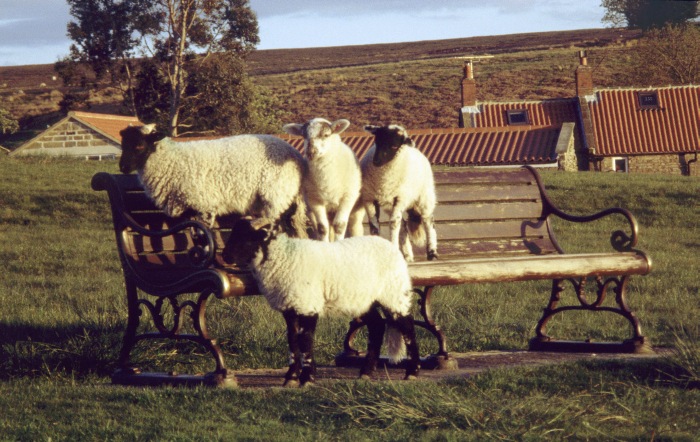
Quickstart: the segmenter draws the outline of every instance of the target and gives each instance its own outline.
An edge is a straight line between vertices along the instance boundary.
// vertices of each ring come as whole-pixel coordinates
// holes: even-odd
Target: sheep
[[[390,216],[390,237],[393,244],[401,249],[407,261],[413,261],[413,253],[410,241],[419,246],[426,245],[427,260],[437,259],[437,237],[434,226],[433,215],[436,205],[434,178],[429,161],[417,148],[405,129],[398,125],[390,125],[380,126],[368,125],[363,128],[375,136],[375,143],[361,160],[362,186],[358,207],[364,207],[370,222],[370,232],[375,235],[379,234],[380,208],[384,208]],[[358,214],[360,209],[356,209],[351,220],[351,232],[355,235],[361,228],[361,218]],[[407,221],[403,220],[403,212],[407,212]]]
[[[223,260],[251,270],[261,292],[273,309],[282,313],[287,325],[287,334],[290,353],[290,362],[283,386],[291,387],[313,383],[316,369],[313,353],[314,333],[319,316],[341,314],[360,317],[368,327],[368,350],[360,375],[360,379],[368,379],[375,372],[385,327],[379,309],[384,312],[389,329],[387,333],[387,350],[392,361],[397,362],[403,358],[407,346],[409,358],[406,362],[405,379],[416,379],[420,369],[419,351],[416,339],[413,318],[410,312],[412,288],[406,262],[400,252],[387,240],[374,236],[355,237],[333,242],[323,242],[310,239],[291,238],[284,233],[275,233],[270,220],[244,218],[236,221],[222,254]]]
[[[308,207],[314,220],[317,234],[324,241],[330,241],[329,216],[332,216],[332,226],[335,240],[344,239],[350,214],[360,194],[361,182],[361,174],[359,162],[351,149],[341,141],[340,135],[351,123],[343,118],[332,123],[324,118],[314,118],[304,124],[287,124],[282,128],[288,134],[304,137],[304,150],[309,166],[308,177],[304,180],[303,187]]]
[[[306,172],[306,161],[298,151],[281,139],[270,135],[241,135],[210,140],[197,140],[176,142],[169,138],[161,138],[154,132],[155,124],[142,126],[130,126],[120,131],[122,152],[119,168],[126,175],[136,170],[146,192],[156,205],[173,217],[182,216],[187,210],[195,210],[206,224],[213,226],[217,216],[232,213],[243,215],[259,215],[275,219],[284,218],[286,231],[299,236],[306,236],[306,210],[300,185]]]

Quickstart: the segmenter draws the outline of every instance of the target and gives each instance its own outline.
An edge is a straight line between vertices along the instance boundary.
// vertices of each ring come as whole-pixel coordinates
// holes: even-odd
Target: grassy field
[[[1,158],[0,173],[5,177],[0,192],[0,259],[4,265],[0,294],[0,440],[480,440],[599,439],[622,440],[696,440],[700,430],[700,325],[700,267],[698,230],[700,182],[698,178],[640,175],[542,172],[553,201],[571,213],[587,214],[612,205],[629,208],[640,220],[640,248],[651,255],[655,268],[650,275],[630,279],[629,302],[641,321],[643,332],[655,346],[673,347],[672,357],[635,362],[582,362],[550,367],[497,370],[473,378],[432,383],[391,383],[339,381],[326,386],[304,390],[234,390],[230,391],[120,388],[109,385],[126,317],[122,275],[115,248],[106,194],[90,191],[90,178],[96,171],[118,171],[114,162]],[[440,290],[434,298],[434,314],[448,337],[451,351],[525,349],[550,289],[546,282],[455,287]],[[211,333],[219,338],[229,366],[235,369],[285,366],[286,344],[283,320],[258,297],[214,302],[209,312]],[[621,339],[628,336],[627,324],[600,315],[553,319],[548,332],[559,338]],[[213,368],[197,349],[164,344],[140,347],[136,356],[145,368],[197,372]],[[562,246],[571,251],[609,250],[608,237],[614,222],[571,229],[557,223]],[[317,341],[319,363],[329,364],[340,348],[347,320],[321,320]],[[424,353],[432,350],[422,339]]]

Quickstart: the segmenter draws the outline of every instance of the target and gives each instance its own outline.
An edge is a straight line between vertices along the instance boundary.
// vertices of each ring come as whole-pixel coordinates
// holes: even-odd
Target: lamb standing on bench
[[[199,140],[176,142],[169,138],[162,138],[154,132],[155,124],[132,126],[121,131],[122,141],[122,154],[119,165],[121,172],[127,174],[136,169],[147,195],[171,217],[182,216],[187,209],[196,210],[208,226],[213,226],[216,216],[232,213],[263,216],[273,219],[285,218],[286,228],[292,234],[304,236],[306,223],[305,205],[301,189],[302,179],[306,171],[306,162],[299,152],[280,138],[268,135],[241,135],[211,140]]]
[[[380,208],[384,208],[390,215],[390,237],[393,244],[401,249],[407,261],[413,261],[413,251],[409,240],[419,246],[426,246],[427,260],[437,259],[437,237],[433,221],[433,214],[436,204],[436,198],[433,174],[429,161],[415,146],[413,141],[403,127],[397,125],[375,126],[369,125],[364,128],[375,136],[375,143],[361,160],[362,178],[362,188],[358,205],[351,218],[351,236],[362,235],[361,224],[362,218],[361,209],[363,205],[369,219],[371,233],[375,235],[379,234]],[[404,212],[408,212],[408,222],[403,221]],[[400,234],[402,230],[408,230],[404,234],[400,245]]]
[[[226,262],[232,262],[243,268],[250,267],[261,291],[272,308],[283,313],[286,322],[290,353],[290,365],[285,377],[284,386],[304,385],[314,381],[315,365],[313,354],[313,339],[319,315],[342,313],[355,317],[361,316],[368,328],[368,350],[364,365],[360,372],[360,378],[369,378],[376,368],[385,328],[378,307],[384,311],[388,325],[387,340],[389,358],[396,362],[402,358],[408,346],[409,359],[406,363],[405,379],[414,379],[420,370],[419,352],[411,312],[412,288],[406,262],[399,251],[385,239],[369,236],[352,238],[330,243],[289,237],[284,233],[274,234],[269,221],[242,218],[234,226],[222,256]]]
[[[317,235],[324,241],[330,241],[329,216],[332,215],[332,224],[335,240],[343,239],[348,225],[348,219],[359,196],[361,185],[361,173],[359,163],[352,150],[341,140],[340,135],[351,123],[343,118],[332,123],[322,118],[315,118],[304,124],[288,124],[282,129],[289,134],[304,137],[304,150],[308,160],[309,172],[303,183],[305,197],[313,216]]]

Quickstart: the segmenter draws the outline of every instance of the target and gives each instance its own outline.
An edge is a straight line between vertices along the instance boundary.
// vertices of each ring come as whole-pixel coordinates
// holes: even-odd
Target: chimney
[[[576,88],[576,94],[578,97],[591,96],[594,92],[593,85],[592,68],[588,66],[586,52],[582,49],[579,54],[580,63],[575,72]]]
[[[476,106],[476,83],[474,79],[473,70],[473,65],[470,59],[464,66],[464,76],[461,83],[461,88],[462,102],[461,107]]]

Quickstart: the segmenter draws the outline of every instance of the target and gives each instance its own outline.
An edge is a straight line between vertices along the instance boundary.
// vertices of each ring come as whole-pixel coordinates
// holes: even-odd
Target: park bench
[[[626,209],[612,208],[590,216],[574,216],[563,213],[549,201],[538,173],[531,166],[514,169],[452,169],[435,172],[438,202],[435,218],[439,242],[439,261],[419,260],[425,253],[416,251],[416,261],[408,265],[422,315],[415,324],[429,331],[437,339],[438,352],[423,360],[424,368],[448,368],[456,366],[447,349],[446,339],[431,315],[431,296],[435,288],[448,285],[531,280],[552,280],[551,296],[530,343],[530,350],[612,352],[648,352],[648,343],[642,334],[638,320],[625,301],[629,276],[649,273],[651,266],[649,257],[634,248],[637,242],[637,222]],[[99,173],[92,178],[92,189],[108,192],[117,245],[125,279],[128,317],[117,369],[111,378],[114,383],[144,385],[167,384],[188,384],[235,385],[235,376],[227,367],[217,341],[209,335],[206,325],[206,306],[211,297],[224,298],[259,294],[250,273],[224,263],[220,255],[235,217],[220,217],[212,229],[190,217],[170,218],[156,208],[144,192],[136,176]],[[130,355],[136,343],[149,339],[187,340],[203,346],[213,357],[216,366],[213,372],[202,375],[144,372],[131,364]],[[558,341],[545,334],[546,323],[555,315],[568,310],[612,312],[625,318],[631,326],[633,336],[620,343],[598,343],[587,341]],[[577,223],[591,222],[614,214],[622,216],[626,232],[615,229],[610,238],[613,250],[601,253],[565,254],[554,237],[551,222],[554,217]],[[362,354],[352,346],[356,334],[363,324],[357,319],[351,322],[337,365],[355,365]],[[578,305],[558,306],[566,283],[574,287]],[[589,302],[585,295],[589,278],[594,280],[595,299]],[[150,314],[153,331],[142,331],[144,310]],[[610,289],[616,294],[613,307],[603,303]],[[188,332],[182,331],[186,313],[192,322]]]

